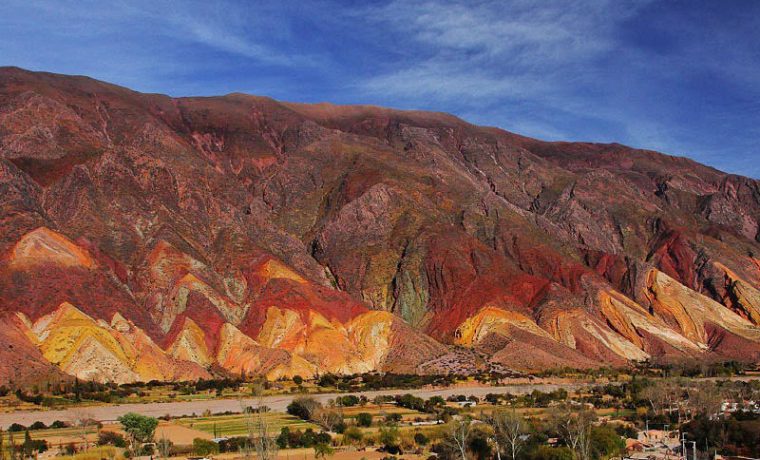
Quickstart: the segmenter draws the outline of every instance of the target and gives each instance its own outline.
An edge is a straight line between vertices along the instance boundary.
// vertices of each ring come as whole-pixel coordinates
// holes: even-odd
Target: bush
[[[47,427],[44,423],[40,421],[36,421],[28,428],[31,430],[39,430],[46,429]]]
[[[205,456],[219,453],[219,446],[212,441],[207,440],[199,438],[195,438],[193,441],[193,451],[196,455]]]
[[[424,434],[420,432],[416,432],[414,436],[414,442],[419,446],[423,446],[427,445],[429,441],[428,437]]]
[[[638,435],[638,431],[635,427],[628,425],[624,425],[620,424],[615,427],[615,432],[619,435],[628,438],[636,439]]]
[[[313,398],[309,397],[300,397],[294,399],[287,407],[287,412],[290,414],[305,420],[310,420],[315,415],[316,411],[322,407],[320,403]]]
[[[302,385],[304,380],[303,379],[300,375],[295,375],[292,380],[297,385]]]
[[[46,441],[41,439],[36,440],[32,440],[27,430],[25,437],[24,443],[22,445],[22,450],[27,457],[35,457],[35,453],[45,453],[48,449],[48,445]]]
[[[320,377],[318,381],[318,385],[322,387],[332,387],[337,385],[338,379],[335,375],[331,374],[328,373]]]
[[[59,420],[55,420],[50,426],[50,428],[55,429],[60,429],[65,428],[68,426],[67,423]]]
[[[386,414],[385,419],[386,422],[391,423],[397,423],[401,421],[402,419],[402,415],[398,413],[389,413],[391,414]]]
[[[7,431],[12,432],[19,432],[26,431],[26,427],[22,425],[17,423],[12,423],[9,427]]]
[[[380,430],[378,440],[382,444],[386,451],[393,454],[398,453],[399,441],[399,433],[398,428],[394,427],[382,427]]]
[[[358,426],[366,427],[370,427],[371,426],[373,421],[373,416],[369,413],[363,412],[356,415],[356,422]]]
[[[316,433],[310,427],[304,431],[298,430],[292,431],[287,427],[283,427],[276,441],[280,448],[307,448],[312,447],[316,444],[321,443],[330,443],[332,439],[329,434],[324,432]]]
[[[559,447],[539,446],[530,456],[530,460],[573,460],[574,457],[573,452],[569,447]]]
[[[359,397],[352,395],[345,396],[340,396],[336,398],[335,402],[337,406],[352,407],[358,405],[360,401]]]
[[[124,437],[120,434],[114,432],[108,431],[101,431],[98,435],[97,443],[99,446],[110,445],[121,448],[127,448],[127,443]]]
[[[359,428],[355,427],[348,427],[343,433],[343,438],[347,443],[352,444],[357,444],[361,442],[363,438],[363,433]]]
[[[596,459],[605,458],[622,452],[625,448],[625,443],[612,427],[605,425],[592,428],[590,443],[593,454]]]

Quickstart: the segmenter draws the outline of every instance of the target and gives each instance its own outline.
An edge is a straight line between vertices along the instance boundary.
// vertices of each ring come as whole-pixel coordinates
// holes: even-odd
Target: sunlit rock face
[[[691,161],[614,144],[549,143],[470,124],[447,114],[384,109],[377,107],[291,104],[240,94],[208,98],[179,98],[142,94],[94,80],[4,68],[0,70],[0,344],[0,382],[73,377],[103,381],[189,380],[227,375],[282,377],[379,371],[431,373],[519,370],[628,364],[640,360],[760,360],[760,184],[753,179],[725,174]]]

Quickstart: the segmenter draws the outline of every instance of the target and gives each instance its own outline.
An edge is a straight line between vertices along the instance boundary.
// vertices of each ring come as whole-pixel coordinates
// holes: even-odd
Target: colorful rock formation
[[[186,380],[229,374],[283,376],[380,371],[433,373],[617,365],[643,360],[674,361],[687,359],[760,361],[760,181],[726,174],[688,160],[613,144],[541,142],[494,128],[478,127],[446,114],[356,106],[290,104],[242,94],[205,98],[173,98],[139,93],[91,79],[1,68],[0,83],[0,382],[57,379],[66,374],[103,381]]]

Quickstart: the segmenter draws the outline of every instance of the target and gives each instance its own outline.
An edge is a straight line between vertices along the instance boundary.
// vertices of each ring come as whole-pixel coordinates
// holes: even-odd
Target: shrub
[[[314,454],[315,458],[323,458],[327,456],[332,456],[335,452],[333,448],[329,444],[325,443],[319,443],[314,445]]]
[[[324,432],[316,433],[310,427],[304,431],[298,430],[292,431],[287,427],[283,427],[276,441],[280,448],[304,448],[312,447],[318,443],[330,443],[332,439],[329,434]]]
[[[120,434],[114,432],[108,431],[101,431],[98,435],[97,443],[99,446],[110,445],[121,448],[126,448],[127,444],[125,438]]]
[[[397,423],[401,421],[402,419],[402,415],[398,413],[389,413],[391,414],[386,414],[385,419],[386,422],[391,423]]]
[[[28,428],[31,430],[39,430],[46,429],[47,427],[44,423],[40,421],[36,421]]]
[[[559,447],[539,446],[530,456],[530,460],[573,460],[574,456],[573,451],[567,447]]]
[[[397,427],[382,427],[379,433],[378,440],[383,446],[387,452],[392,453],[397,453],[399,444],[399,432]]]
[[[320,377],[318,381],[318,385],[322,387],[327,387],[336,386],[338,379],[335,375],[331,374],[328,373]]]
[[[357,405],[361,402],[358,396],[352,395],[343,396],[337,397],[335,401],[337,406],[352,407]]]
[[[350,444],[357,444],[361,442],[363,438],[363,433],[359,428],[355,427],[349,427],[344,431],[343,436],[345,441]]]
[[[366,427],[370,427],[372,425],[373,417],[370,413],[363,412],[356,415],[356,422],[358,426]]]
[[[193,451],[196,455],[205,456],[219,453],[219,446],[212,441],[207,440],[199,438],[195,438],[193,441]]]
[[[625,448],[625,443],[612,427],[604,425],[596,427],[592,427],[590,443],[595,458],[605,458],[622,452]]]
[[[305,420],[310,420],[315,414],[317,410],[321,408],[321,404],[313,398],[309,397],[297,397],[287,407],[287,412],[290,414]]]
[[[424,446],[428,444],[429,440],[427,436],[424,433],[418,432],[414,434],[414,440],[416,444],[420,446]]]

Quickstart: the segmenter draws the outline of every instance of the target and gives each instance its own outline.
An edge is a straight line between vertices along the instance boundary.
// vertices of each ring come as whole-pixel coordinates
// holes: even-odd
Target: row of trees
[[[586,409],[576,410],[567,405],[551,411],[544,427],[540,429],[518,414],[515,409],[499,409],[479,420],[467,417],[452,421],[442,442],[432,448],[442,460],[457,460],[486,459],[494,456],[499,460],[503,458],[514,460],[528,458],[536,460],[558,460],[569,456],[569,460],[596,460],[622,453],[625,446],[621,436],[610,426],[597,424],[595,413]],[[541,430],[556,436],[560,443],[560,447],[550,447],[542,443],[548,437],[539,435]]]
[[[34,458],[36,454],[46,452],[49,447],[46,441],[32,439],[30,433],[27,429],[24,434],[24,439],[22,443],[16,443],[14,436],[14,432],[8,431],[8,446],[5,445],[5,433],[0,428],[0,460],[5,460],[7,451],[10,460],[20,460],[24,458]]]

